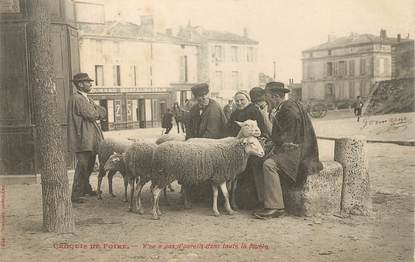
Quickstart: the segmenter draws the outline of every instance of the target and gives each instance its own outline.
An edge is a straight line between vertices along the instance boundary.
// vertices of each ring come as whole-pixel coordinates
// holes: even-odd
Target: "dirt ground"
[[[249,211],[241,210],[238,215],[214,217],[210,207],[202,204],[194,205],[192,210],[184,210],[180,203],[179,186],[174,184],[175,191],[168,194],[171,205],[167,207],[163,199],[161,203],[163,215],[159,221],[152,221],[150,211],[150,193],[147,185],[144,191],[145,214],[141,215],[127,212],[128,204],[122,202],[123,187],[120,175],[114,176],[114,190],[117,197],[113,198],[108,193],[106,178],[103,183],[103,201],[92,196],[87,203],[73,205],[76,218],[76,233],[59,235],[42,232],[41,184],[31,184],[5,185],[5,194],[4,231],[0,233],[4,239],[4,246],[1,250],[1,261],[210,261],[405,261],[414,261],[414,194],[415,148],[389,144],[368,144],[369,164],[373,205],[371,215],[367,217],[347,217],[318,215],[313,217],[299,217],[288,215],[278,219],[264,220],[254,219]],[[319,141],[322,161],[332,159],[333,143],[329,141]],[[96,184],[96,173],[91,180]],[[148,137],[155,133],[148,130]]]

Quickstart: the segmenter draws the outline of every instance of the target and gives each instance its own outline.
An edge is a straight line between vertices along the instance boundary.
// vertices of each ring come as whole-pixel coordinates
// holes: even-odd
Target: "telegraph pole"
[[[39,167],[41,175],[43,215],[43,227],[45,231],[60,233],[69,233],[74,231],[74,219],[72,205],[70,198],[69,183],[64,152],[64,142],[58,116],[57,97],[56,87],[54,82],[55,76],[53,65],[51,42],[51,33],[52,29],[48,3],[48,0],[35,0],[31,1],[27,1],[30,13],[29,36],[29,48],[31,68],[30,76],[32,85],[34,116],[35,117],[37,142],[36,146],[39,157]]]
[[[276,78],[276,62],[274,59],[273,64],[273,79],[275,82]]]

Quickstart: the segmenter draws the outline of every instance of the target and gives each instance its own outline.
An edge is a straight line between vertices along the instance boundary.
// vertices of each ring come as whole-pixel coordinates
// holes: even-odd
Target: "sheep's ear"
[[[241,127],[244,125],[244,122],[235,121],[233,121]]]

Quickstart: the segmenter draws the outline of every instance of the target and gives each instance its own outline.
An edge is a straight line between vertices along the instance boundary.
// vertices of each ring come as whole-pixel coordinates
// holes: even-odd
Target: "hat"
[[[287,93],[291,91],[283,86],[285,85],[281,82],[268,82],[265,87],[265,91],[269,91],[273,92],[278,91],[285,93]]]
[[[250,90],[249,94],[252,102],[265,101],[265,90],[263,88],[259,87],[255,87]]]
[[[247,99],[249,101],[251,101],[251,99],[247,92],[240,90],[242,91],[237,91],[234,96],[235,97],[240,94],[244,95]]]
[[[72,81],[75,82],[79,82],[84,81],[93,82],[94,80],[90,78],[89,77],[87,73],[79,73],[74,75]]]
[[[196,97],[205,95],[209,93],[209,85],[206,83],[200,83],[202,84],[198,84],[192,87],[191,90],[194,96]]]

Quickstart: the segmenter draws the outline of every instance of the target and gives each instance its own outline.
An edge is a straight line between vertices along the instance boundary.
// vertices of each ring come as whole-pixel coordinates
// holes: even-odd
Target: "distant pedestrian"
[[[228,104],[224,106],[223,113],[224,111],[225,116],[227,121],[229,121],[231,115],[236,109],[236,105],[235,107],[234,101],[233,99],[229,99],[228,102]]]
[[[179,105],[176,101],[173,105],[173,116],[174,116],[177,127],[177,132],[180,133],[180,126],[181,128],[183,133],[185,133],[184,121],[183,117],[184,113],[184,111]]]
[[[94,103],[87,95],[91,90],[91,83],[93,80],[85,73],[79,73],[74,76],[72,81],[78,90],[73,93],[69,99],[67,108],[68,130],[68,138],[71,151],[75,153],[76,161],[76,165],[72,190],[72,194],[71,198],[73,203],[82,203],[86,200],[82,196],[89,195],[96,195],[96,191],[93,190],[90,184],[89,179],[95,164],[98,145],[103,139],[102,131],[96,120],[103,120],[106,116],[106,109]]]
[[[360,96],[357,96],[357,100],[352,106],[354,109],[354,115],[357,116],[357,122],[359,122],[360,117],[361,117],[363,105],[364,105],[362,100]]]
[[[168,134],[171,130],[173,126],[172,123],[173,115],[170,108],[168,108],[166,113],[164,115],[162,121],[162,128],[165,128],[165,130],[164,134]]]

